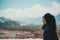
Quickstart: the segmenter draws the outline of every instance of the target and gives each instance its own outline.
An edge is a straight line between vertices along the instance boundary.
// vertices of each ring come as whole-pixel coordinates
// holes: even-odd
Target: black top
[[[42,29],[44,30],[43,37],[44,40],[58,40],[56,31],[51,25],[47,24],[43,25]]]

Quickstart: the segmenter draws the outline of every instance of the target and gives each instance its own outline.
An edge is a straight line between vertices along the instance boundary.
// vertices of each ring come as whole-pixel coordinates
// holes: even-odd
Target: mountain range
[[[21,24],[34,25],[42,25],[42,18],[41,17],[31,18],[26,18],[20,19],[18,22],[17,20],[15,21],[11,19],[3,17],[0,17],[0,27],[14,27],[22,25]],[[60,14],[56,15],[58,16],[55,16],[56,21],[57,25],[60,25]]]
[[[55,15],[56,23],[58,25],[60,25],[60,15],[59,13],[56,17]]]
[[[21,22],[28,24],[30,24],[33,25],[31,24],[38,25],[42,25],[42,17],[36,17],[34,18],[27,18],[21,19]],[[59,14],[55,16],[57,26],[58,25],[60,25],[60,14]]]
[[[5,27],[15,27],[20,25],[17,23],[17,22],[10,19],[4,17],[0,17],[0,28]]]

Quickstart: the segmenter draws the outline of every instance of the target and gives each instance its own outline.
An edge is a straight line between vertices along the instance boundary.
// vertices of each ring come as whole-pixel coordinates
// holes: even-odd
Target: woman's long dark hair
[[[48,25],[49,23],[53,29],[54,28],[56,32],[56,24],[55,17],[49,13],[47,13],[43,16],[44,20],[45,18]]]

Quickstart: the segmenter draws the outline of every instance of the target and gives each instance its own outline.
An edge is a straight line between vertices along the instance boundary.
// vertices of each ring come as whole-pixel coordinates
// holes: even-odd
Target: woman
[[[44,40],[58,40],[56,30],[56,22],[54,16],[49,13],[48,13],[44,15],[43,18],[43,25],[42,29],[44,30],[43,37]]]

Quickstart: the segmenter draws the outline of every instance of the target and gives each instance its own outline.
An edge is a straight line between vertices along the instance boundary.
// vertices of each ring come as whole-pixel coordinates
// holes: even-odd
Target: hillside
[[[5,27],[16,27],[21,25],[19,24],[15,21],[2,17],[0,17],[0,28]]]

